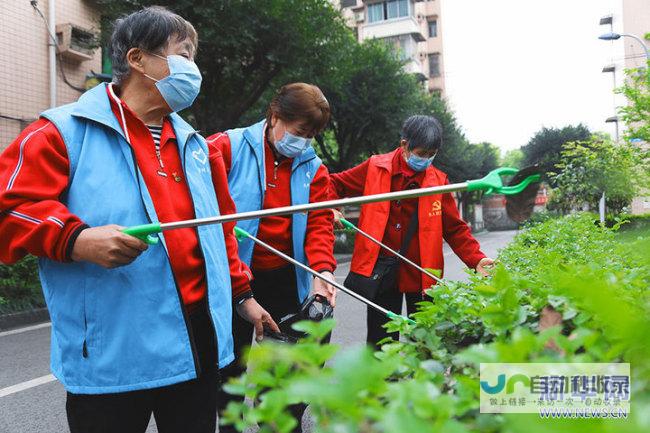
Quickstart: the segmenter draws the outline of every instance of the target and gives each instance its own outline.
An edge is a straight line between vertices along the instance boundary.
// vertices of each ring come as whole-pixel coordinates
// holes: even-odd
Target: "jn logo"
[[[506,374],[499,374],[497,377],[497,381],[496,385],[491,385],[486,381],[481,380],[480,383],[481,389],[485,392],[489,394],[497,394],[503,391],[504,387],[506,390],[506,394],[513,394],[516,383],[522,383],[525,387],[530,387],[530,379],[528,376],[521,374],[516,374],[512,376],[506,381]]]

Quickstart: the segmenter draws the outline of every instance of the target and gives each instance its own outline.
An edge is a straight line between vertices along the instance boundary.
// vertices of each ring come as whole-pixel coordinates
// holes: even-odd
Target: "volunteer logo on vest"
[[[207,157],[203,149],[199,149],[198,151],[193,151],[192,154],[193,158],[200,162],[201,164],[205,165],[207,161]]]
[[[430,217],[436,216],[440,216],[441,214],[441,208],[442,210],[441,201],[439,200],[434,200],[432,204],[430,213],[429,214]]]

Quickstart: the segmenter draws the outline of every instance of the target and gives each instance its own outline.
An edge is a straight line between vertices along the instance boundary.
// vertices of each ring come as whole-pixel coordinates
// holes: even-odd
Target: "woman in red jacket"
[[[406,257],[425,268],[444,270],[442,248],[443,238],[466,265],[482,274],[493,261],[484,255],[466,223],[460,218],[453,196],[449,193],[410,199],[379,202],[362,206],[359,224],[361,229],[396,251],[401,250]],[[407,119],[403,125],[400,144],[393,152],[372,157],[354,168],[330,176],[333,199],[398,191],[409,189],[448,184],[447,175],[430,165],[442,144],[442,127],[438,120],[429,116],[417,115]],[[396,264],[386,276],[390,287],[380,291],[374,301],[392,311],[401,312],[403,298],[405,298],[409,315],[415,311],[415,304],[422,299],[423,291],[435,284],[434,280],[412,267]],[[373,276],[375,267],[391,254],[362,236],[356,236],[350,272],[361,278]],[[380,314],[369,308],[367,318],[368,333],[367,342],[374,345],[389,335],[382,326],[386,319]]]

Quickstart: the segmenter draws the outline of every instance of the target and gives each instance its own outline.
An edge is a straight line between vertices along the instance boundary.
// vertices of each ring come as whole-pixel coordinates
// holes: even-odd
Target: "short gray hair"
[[[421,115],[415,115],[408,118],[404,123],[402,127],[401,138],[407,141],[409,150],[419,148],[429,152],[438,150],[442,145],[442,139],[443,131],[441,123],[435,118],[431,116]]]
[[[131,73],[126,56],[130,48],[138,48],[155,53],[161,52],[167,45],[172,37],[182,40],[189,38],[196,49],[198,45],[197,33],[192,24],[180,16],[163,7],[153,6],[132,13],[116,20],[110,42],[110,55],[112,63],[113,81],[118,84]]]

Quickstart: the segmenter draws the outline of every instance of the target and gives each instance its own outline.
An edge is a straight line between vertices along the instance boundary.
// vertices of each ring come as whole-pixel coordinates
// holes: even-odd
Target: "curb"
[[[22,312],[0,315],[0,331],[3,331],[28,325],[49,321],[50,319],[47,308],[40,308]]]

